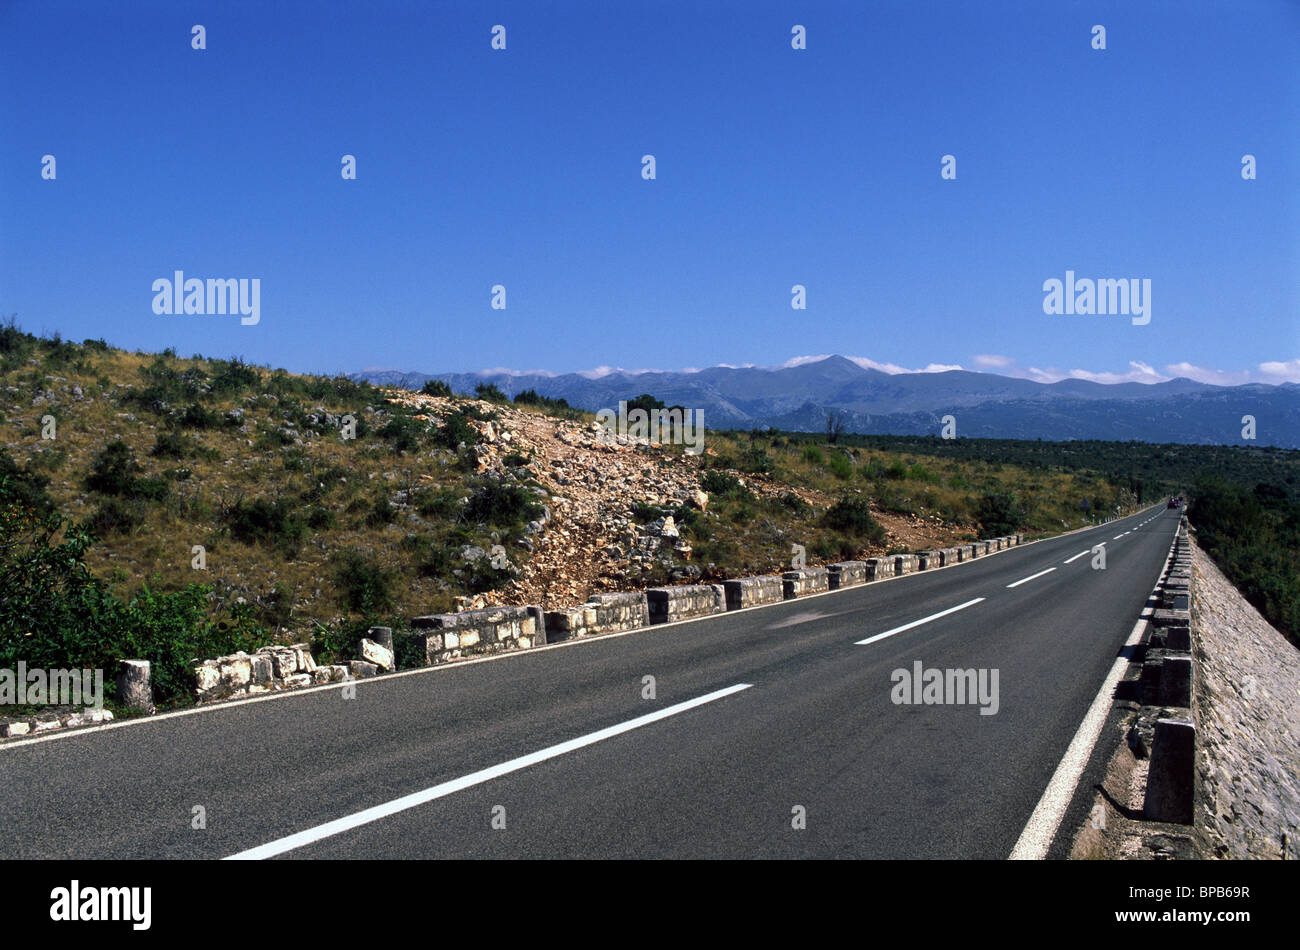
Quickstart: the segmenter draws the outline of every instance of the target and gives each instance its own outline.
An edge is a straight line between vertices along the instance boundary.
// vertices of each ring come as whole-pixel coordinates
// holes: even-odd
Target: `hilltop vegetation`
[[[1233,482],[1209,469],[1195,481],[1188,513],[1189,520],[1197,530],[1197,541],[1244,596],[1272,625],[1300,647],[1300,501],[1293,483],[1284,477],[1255,483],[1252,487]]]
[[[189,661],[271,642],[310,642],[322,661],[349,657],[365,627],[380,622],[402,630],[415,615],[452,610],[475,601],[572,606],[592,592],[787,569],[795,544],[806,549],[808,564],[939,546],[990,534],[1055,532],[1125,511],[1184,485],[1198,460],[1234,485],[1256,486],[1266,471],[1293,504],[1297,453],[1270,458],[1264,468],[1250,450],[1079,443],[1065,444],[810,435],[773,432],[708,432],[703,456],[686,455],[682,446],[603,446],[593,433],[594,416],[528,390],[511,399],[489,386],[473,397],[454,397],[433,384],[424,395],[389,391],[342,377],[299,375],[228,359],[124,352],[96,339],[78,343],[26,334],[12,322],[0,326],[0,665],[105,666],[129,655],[153,660],[160,702],[184,702],[191,693]],[[1294,552],[1293,523],[1265,492],[1260,508]],[[1278,582],[1260,584],[1261,595],[1291,608],[1284,566]]]

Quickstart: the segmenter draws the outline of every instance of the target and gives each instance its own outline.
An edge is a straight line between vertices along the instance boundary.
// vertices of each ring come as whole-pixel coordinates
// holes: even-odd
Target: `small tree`
[[[828,440],[831,444],[835,444],[840,436],[845,431],[845,413],[832,411],[828,414],[826,424],[826,431]]]

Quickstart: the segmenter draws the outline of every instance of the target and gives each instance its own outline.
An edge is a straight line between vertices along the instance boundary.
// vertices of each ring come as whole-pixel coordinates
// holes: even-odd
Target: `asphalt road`
[[[1007,858],[1159,577],[1180,514],[1160,507],[1097,528],[1022,546],[965,564],[743,612],[360,682],[351,700],[336,686],[0,747],[0,856],[7,858],[218,858],[236,855],[323,858],[561,857]],[[998,712],[982,716],[980,704],[896,705],[892,672],[923,667],[998,671]],[[1105,542],[1107,569],[1093,570],[1089,548]],[[983,600],[882,638],[878,636],[979,598]],[[645,698],[645,677],[654,677],[654,698]]]

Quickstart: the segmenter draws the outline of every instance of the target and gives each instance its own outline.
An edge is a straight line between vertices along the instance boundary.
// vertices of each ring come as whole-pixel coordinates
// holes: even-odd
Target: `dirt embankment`
[[[547,491],[548,519],[530,539],[533,549],[519,577],[500,592],[462,599],[461,608],[497,604],[540,604],[549,610],[583,603],[593,591],[634,589],[636,569],[660,554],[672,554],[677,562],[690,562],[690,546],[683,540],[655,535],[633,516],[636,505],[708,509],[709,498],[700,488],[700,474],[712,450],[706,447],[702,458],[641,441],[604,437],[597,423],[578,423],[512,407],[484,404],[498,415],[493,423],[475,423],[483,440],[475,449],[478,472],[501,472],[508,457],[518,454],[528,458],[527,474]],[[886,532],[886,544],[865,554],[881,554],[890,549],[922,550],[954,544],[962,532],[937,518],[925,519],[876,511],[876,517]],[[822,510],[835,502],[836,495],[790,486],[765,475],[741,475],[744,485],[759,498],[793,494]],[[435,417],[451,411],[453,402],[440,398],[392,390],[389,400],[417,407]]]

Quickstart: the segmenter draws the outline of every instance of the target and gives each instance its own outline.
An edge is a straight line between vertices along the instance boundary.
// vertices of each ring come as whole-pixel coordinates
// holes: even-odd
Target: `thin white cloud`
[[[1284,361],[1268,361],[1259,364],[1259,371],[1270,379],[1265,381],[1276,382],[1300,382],[1300,358]]]
[[[504,375],[513,376],[536,375],[547,377],[553,377],[559,374],[544,369],[522,370],[515,370],[504,367],[495,367],[480,370],[479,373],[483,375]]]
[[[1137,361],[1129,361],[1129,370],[1123,373],[1105,372],[1095,372],[1079,369],[1072,370],[1068,373],[1069,378],[1086,380],[1099,383],[1108,384],[1128,383],[1132,382],[1150,384],[1168,381],[1170,377],[1162,375],[1147,364]]]
[[[1095,371],[1079,368],[1064,370],[1054,367],[1019,367],[1012,358],[982,354],[972,358],[973,364],[985,369],[997,369],[999,375],[1045,383],[1057,382],[1064,379],[1083,379],[1105,384],[1134,382],[1148,384],[1160,383],[1176,378],[1184,378],[1209,385],[1232,386],[1254,383],[1277,384],[1284,382],[1300,382],[1300,359],[1261,362],[1255,369],[1229,371],[1203,367],[1186,361],[1165,365],[1161,371],[1142,361],[1134,360],[1129,362],[1127,372]]]
[[[1164,370],[1175,377],[1187,378],[1202,383],[1226,386],[1240,385],[1254,381],[1250,370],[1231,372],[1201,367],[1184,361],[1166,366]]]
[[[781,364],[776,368],[793,368],[799,366],[822,361],[830,357],[832,354],[823,354],[821,355],[810,355],[795,357],[788,360]]]
[[[865,369],[875,370],[893,375],[908,373],[937,373],[964,369],[960,364],[945,364],[931,363],[920,369],[909,369],[894,363],[884,363],[865,357],[847,356],[843,357]],[[830,354],[799,356],[786,361],[776,368],[791,368],[821,361],[829,358]]]
[[[614,374],[621,374],[634,376],[649,373],[658,373],[664,371],[657,369],[627,369],[620,367],[600,366],[589,370],[577,371],[576,375],[582,376],[589,379],[599,379]]]

